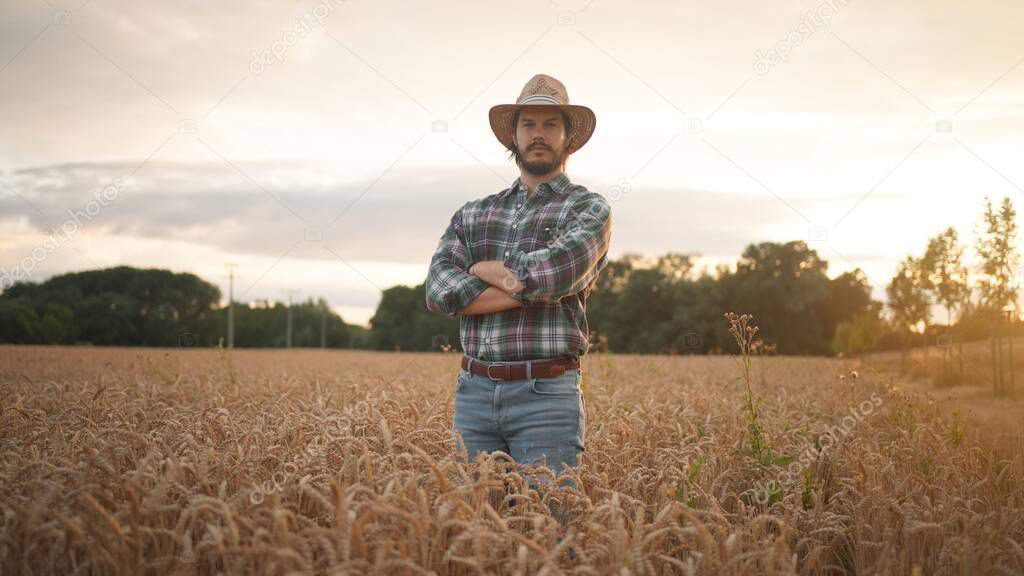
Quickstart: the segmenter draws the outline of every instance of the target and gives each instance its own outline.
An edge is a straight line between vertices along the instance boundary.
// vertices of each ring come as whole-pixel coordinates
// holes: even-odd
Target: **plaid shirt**
[[[461,349],[469,356],[488,362],[529,360],[582,356],[589,349],[589,331],[585,312],[586,300],[593,285],[606,264],[611,231],[610,205],[604,197],[570,181],[566,174],[562,173],[543,183],[530,195],[519,177],[510,188],[478,200],[468,202],[456,211],[433,256],[426,281],[426,308],[452,317],[491,285],[466,272],[474,262],[500,259],[520,280],[524,288],[511,296],[522,302],[523,306],[495,313],[460,316]]]

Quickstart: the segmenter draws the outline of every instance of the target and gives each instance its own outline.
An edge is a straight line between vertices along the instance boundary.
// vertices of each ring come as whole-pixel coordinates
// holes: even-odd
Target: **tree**
[[[906,350],[905,337],[906,331],[920,323],[927,324],[929,317],[930,302],[926,284],[922,278],[922,268],[920,260],[908,255],[899,265],[895,274],[886,289],[893,320],[901,334],[905,334],[902,338],[904,355],[904,363]]]
[[[824,334],[825,323],[822,314],[822,302],[828,290],[827,263],[803,241],[791,241],[784,244],[769,242],[748,245],[737,264],[737,272],[724,278],[725,304],[727,310],[753,314],[758,320],[764,342],[775,347],[779,353],[825,354],[830,352],[832,334]]]
[[[926,274],[927,285],[935,302],[941,303],[947,310],[947,342],[943,347],[943,371],[947,376],[949,371],[949,360],[952,341],[951,334],[953,323],[953,310],[958,308],[958,317],[962,318],[965,303],[969,301],[970,289],[968,283],[968,269],[962,264],[963,248],[959,243],[956,230],[951,227],[929,240],[922,264]],[[962,378],[962,342],[961,344],[961,374]]]
[[[1008,303],[1016,304],[1017,287],[1014,281],[1019,261],[1016,245],[1017,226],[1015,222],[1015,211],[1009,198],[1004,196],[999,212],[995,212],[988,197],[985,197],[986,205],[983,220],[985,231],[978,239],[976,249],[981,260],[979,285],[982,306],[992,311],[1001,311]]]
[[[962,263],[964,248],[959,245],[957,231],[950,227],[930,240],[921,264],[926,273],[927,286],[932,293],[934,301],[941,303],[947,309],[947,325],[952,326],[953,311],[959,308],[959,312],[963,313],[963,305],[970,293],[968,282],[968,269]]]
[[[194,275],[159,269],[138,269],[126,266],[58,275],[39,283],[17,283],[0,294],[0,342],[26,344],[70,344],[83,343],[124,346],[215,346],[226,329],[226,310],[218,308],[220,289]],[[252,306],[236,303],[239,329],[236,340],[238,346],[267,347],[283,345],[286,306],[257,302]],[[350,344],[348,327],[337,314],[326,312],[326,301],[310,301],[293,307],[297,329],[296,344],[300,346],[319,346],[321,325],[325,327],[327,346],[344,347]]]
[[[613,337],[609,339],[609,346],[614,352],[637,353],[671,353],[670,343],[672,339],[673,327],[670,322],[672,311],[675,306],[675,291],[672,284],[656,266],[632,270],[628,281],[622,291],[617,307],[614,312],[615,330]]]
[[[997,323],[1004,308],[1011,304],[1017,309],[1017,294],[1016,273],[1018,269],[1019,255],[1016,249],[1017,226],[1015,220],[1015,211],[1009,198],[1004,196],[998,213],[993,209],[990,199],[986,196],[983,220],[985,231],[979,236],[976,246],[976,250],[981,260],[979,271],[981,275],[979,282],[981,305],[989,319],[992,330],[990,338],[994,337]],[[993,381],[997,394],[1004,391],[1002,372],[1002,343],[993,340]],[[1012,339],[1010,345],[1010,365],[1012,371]]]
[[[599,276],[588,296],[587,307],[587,316],[591,341],[595,351],[609,349],[618,351],[625,349],[620,339],[630,327],[622,325],[629,320],[620,313],[623,292],[630,279],[633,270],[642,260],[642,256],[634,253],[627,253],[616,259],[608,259],[606,266]]]
[[[885,321],[881,316],[883,304],[872,300],[865,309],[857,314],[850,320],[840,322],[836,329],[836,348],[847,355],[854,355],[873,351],[886,331]]]
[[[826,292],[822,302],[822,316],[824,324],[823,334],[828,338],[835,338],[837,329],[840,324],[850,321],[867,310],[871,302],[871,286],[865,274],[857,268],[851,271],[846,272],[828,281]]]
[[[369,347],[376,350],[403,351],[436,351],[444,349],[461,350],[459,327],[461,317],[449,317],[428,311],[423,304],[425,300],[425,282],[414,287],[404,286],[394,286],[383,291],[382,298],[374,315],[370,320]]]

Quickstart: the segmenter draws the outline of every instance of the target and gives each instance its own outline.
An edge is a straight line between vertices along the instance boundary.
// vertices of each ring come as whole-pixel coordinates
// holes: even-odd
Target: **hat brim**
[[[513,149],[512,136],[514,132],[513,119],[517,110],[525,106],[543,106],[560,108],[570,116],[573,128],[567,139],[568,143],[567,152],[571,154],[583,147],[591,137],[596,126],[596,115],[590,108],[581,105],[567,104],[546,104],[501,104],[493,106],[489,112],[489,120],[492,131],[498,140],[509,150]]]

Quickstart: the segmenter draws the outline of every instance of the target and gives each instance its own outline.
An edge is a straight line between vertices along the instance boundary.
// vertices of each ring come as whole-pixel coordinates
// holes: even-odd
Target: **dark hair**
[[[567,140],[567,147],[573,128],[571,116],[565,111],[560,109],[559,111],[563,120],[564,130]],[[522,157],[518,150],[514,141],[510,141],[510,144],[507,149],[509,154],[509,160],[514,159],[519,167],[521,168],[523,164]],[[511,128],[513,134],[515,134],[518,125],[518,121],[522,108],[518,108],[513,116]],[[571,153],[566,153],[563,160],[567,160]]]

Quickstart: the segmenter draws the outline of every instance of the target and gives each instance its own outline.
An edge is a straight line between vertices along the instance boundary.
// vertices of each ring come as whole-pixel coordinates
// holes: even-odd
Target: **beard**
[[[520,168],[529,173],[534,175],[541,176],[548,174],[557,168],[563,165],[565,157],[565,150],[563,149],[554,153],[553,157],[549,160],[543,159],[529,160],[521,153],[517,146],[515,157],[516,161]],[[549,146],[546,150],[550,151],[552,150]],[[533,151],[528,151],[527,154],[531,153]]]

